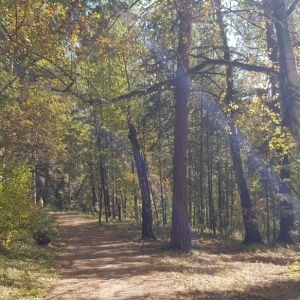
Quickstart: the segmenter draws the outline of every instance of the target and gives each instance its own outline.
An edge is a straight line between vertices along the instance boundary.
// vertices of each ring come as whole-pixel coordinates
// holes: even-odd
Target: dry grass
[[[115,223],[111,225],[103,225],[108,230],[112,229],[115,236],[117,235],[132,246],[140,248],[140,253],[146,256],[150,256],[152,268],[176,278],[179,286],[184,286],[185,292],[178,294],[178,299],[248,299],[293,300],[300,299],[300,244],[290,248],[278,246],[274,247],[258,244],[245,246],[238,239],[217,237],[211,235],[194,233],[193,248],[190,253],[179,253],[169,249],[169,236],[170,228],[156,228],[157,241],[140,241],[140,226],[131,223],[119,225]]]
[[[46,299],[70,300],[77,299],[106,299],[140,300],[195,299],[250,299],[293,300],[300,299],[300,268],[299,245],[293,249],[276,247],[270,248],[264,245],[256,245],[244,246],[237,240],[220,238],[204,235],[199,236],[194,232],[193,247],[189,254],[176,252],[169,249],[169,228],[155,228],[158,240],[154,241],[150,240],[144,241],[140,240],[140,226],[128,222],[103,224],[99,227],[90,220],[85,220],[81,217],[61,214],[59,218],[61,231],[64,241],[58,249],[60,254],[60,264],[58,280],[48,290]]]
[[[177,279],[179,284],[185,286],[185,292],[177,296],[186,299],[280,299],[284,300],[293,299],[300,299],[300,248],[299,244],[291,249],[280,247],[275,247],[271,248],[264,245],[259,244],[247,246],[242,245],[240,241],[229,239],[201,236],[196,237],[193,241],[194,246],[192,251],[188,254],[174,252],[167,248],[166,237],[166,230],[161,235],[163,238],[155,242],[140,242],[141,251],[146,254],[150,254],[154,265],[162,271],[167,273],[171,272]]]

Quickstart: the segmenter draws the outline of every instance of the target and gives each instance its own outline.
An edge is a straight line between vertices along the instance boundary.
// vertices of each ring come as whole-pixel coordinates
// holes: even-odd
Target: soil
[[[117,299],[125,300],[152,299],[256,299],[293,300],[300,299],[300,281],[299,252],[294,250],[276,248],[271,251],[265,247],[246,248],[228,243],[224,240],[212,238],[203,238],[194,241],[195,247],[189,254],[170,251],[166,246],[166,242],[163,238],[156,241],[140,241],[129,223],[123,223],[107,226],[99,226],[95,222],[77,215],[57,214],[62,240],[57,249],[59,262],[58,278],[48,290],[44,299],[80,299],[84,300]]]

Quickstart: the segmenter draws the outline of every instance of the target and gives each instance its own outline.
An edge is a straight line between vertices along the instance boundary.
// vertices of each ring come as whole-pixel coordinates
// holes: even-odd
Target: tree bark
[[[245,236],[243,242],[244,244],[257,243],[255,242],[261,243],[262,239],[258,227],[257,219],[253,208],[246,180],[244,174],[242,162],[236,129],[234,125],[231,123],[229,124],[230,130],[229,140],[230,144],[230,150],[233,164],[233,168],[240,197],[242,210],[242,215],[244,224],[245,232]]]
[[[279,69],[280,73],[279,78],[279,87],[282,111],[283,125],[288,126],[291,132],[299,144],[300,140],[300,83],[297,68],[296,61],[289,30],[288,19],[285,5],[283,0],[273,0],[273,10],[279,54]],[[293,232],[295,229],[294,212],[293,205],[288,186],[285,180],[289,180],[290,176],[289,172],[285,172],[288,162],[288,156],[284,155],[282,162],[282,167],[280,176],[281,180],[279,191],[280,197],[279,201],[280,209],[280,232],[277,241],[286,244],[290,244],[295,242],[293,238]]]
[[[290,171],[288,165],[288,156],[287,154],[282,157],[280,175],[281,180],[279,188],[279,195],[278,199],[280,211],[280,228],[279,235],[277,239],[278,242],[284,244],[292,244],[296,242],[293,236],[293,232],[295,229],[295,220],[293,203],[291,197],[291,193],[289,185],[290,177]]]
[[[174,146],[173,167],[173,191],[172,214],[171,247],[178,250],[189,251],[191,247],[190,231],[188,205],[189,205],[188,188],[187,154],[188,146],[188,106],[190,90],[190,76],[188,73],[190,66],[190,61],[189,56],[192,44],[192,0],[182,0],[178,5],[179,29],[177,55],[177,62],[176,81],[174,90],[175,110]]]
[[[230,151],[232,159],[233,167],[240,198],[241,202],[243,222],[244,222],[245,234],[243,242],[244,244],[248,244],[258,242],[263,242],[258,228],[257,220],[252,204],[250,195],[244,173],[237,132],[236,128],[233,122],[234,118],[233,112],[232,112],[228,123],[230,131],[229,137]],[[224,49],[224,60],[231,61],[231,56],[227,38],[224,26],[222,13],[221,10],[221,0],[215,0],[217,8],[217,20],[219,27]],[[233,69],[230,65],[226,67],[226,85],[227,85],[225,98],[225,102],[228,106],[232,102],[234,102],[234,92]]]
[[[276,31],[279,54],[279,66],[280,70],[279,81],[279,85],[282,108],[283,124],[289,126],[290,129],[293,135],[299,143],[300,141],[300,86],[299,77],[297,71],[297,65],[290,35],[287,15],[285,5],[283,0],[273,0],[274,20]]]
[[[154,235],[152,226],[153,222],[151,203],[150,189],[149,185],[147,168],[144,160],[141,154],[140,144],[139,144],[136,131],[133,125],[130,123],[128,124],[129,132],[128,137],[131,143],[132,147],[133,155],[135,162],[139,181],[141,193],[142,201],[142,239],[146,239],[148,238],[152,239],[156,239]]]

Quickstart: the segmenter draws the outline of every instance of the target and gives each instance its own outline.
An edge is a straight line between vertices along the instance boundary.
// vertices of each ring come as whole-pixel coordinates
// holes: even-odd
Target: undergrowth
[[[45,288],[55,276],[55,263],[56,263],[54,247],[53,245],[58,237],[58,233],[55,220],[47,211],[40,211],[38,216],[32,221],[31,225],[26,231],[15,234],[14,238],[9,240],[0,240],[0,300],[25,299],[35,299],[41,296]],[[41,232],[46,234],[51,238],[52,244],[46,247],[43,247],[36,244],[35,235]]]
[[[0,298],[4,300],[21,299],[32,299],[41,296],[45,287],[46,287],[55,276],[55,259],[53,246],[41,247],[33,244],[15,243],[9,247],[1,247],[2,250],[0,254]]]

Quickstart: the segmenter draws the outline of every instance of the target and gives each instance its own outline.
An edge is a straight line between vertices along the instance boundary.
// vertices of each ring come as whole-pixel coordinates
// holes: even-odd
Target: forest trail
[[[263,245],[243,246],[240,242],[234,243],[233,240],[210,237],[200,237],[200,248],[194,249],[188,254],[178,253],[166,249],[166,236],[161,240],[144,242],[139,239],[140,229],[125,222],[99,226],[95,222],[77,215],[69,215],[58,212],[57,217],[62,239],[57,248],[59,262],[58,277],[43,299],[50,300],[109,300],[113,299],[124,300],[161,300],[180,299],[197,300],[201,299],[270,300],[300,300],[300,260],[299,251],[280,247],[271,249]]]
[[[116,232],[111,228],[99,227],[95,222],[76,215],[69,215],[62,213],[57,214],[62,241],[58,251],[60,266],[58,273],[58,278],[54,284],[49,289],[44,299],[55,299],[59,300],[68,299],[96,300],[104,299],[108,300],[113,299],[125,300],[134,299],[184,299],[178,295],[184,290],[184,286],[178,286],[178,282],[173,278],[172,274],[156,270],[153,266],[150,255],[141,254],[141,249],[128,242],[122,242],[121,230],[126,230],[126,225],[121,223]]]

